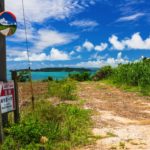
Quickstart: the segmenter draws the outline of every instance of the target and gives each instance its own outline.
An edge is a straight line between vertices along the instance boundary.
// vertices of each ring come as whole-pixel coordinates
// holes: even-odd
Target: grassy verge
[[[128,92],[135,92],[139,94],[140,95],[145,96],[149,96],[149,93],[146,92],[145,94],[144,91],[142,92],[140,87],[138,86],[130,86],[126,84],[122,84],[114,83],[113,80],[109,79],[103,79],[105,80],[101,80],[100,82],[105,84],[108,85],[116,87]]]
[[[22,119],[20,123],[21,124],[15,124],[10,127],[4,130],[8,131],[7,132],[7,136],[3,145],[1,149],[4,150],[14,150],[18,149],[25,150],[39,150],[40,147],[44,147],[47,150],[68,150],[74,147],[76,147],[80,145],[85,145],[89,143],[90,141],[91,134],[90,129],[91,124],[90,119],[90,113],[88,110],[84,110],[78,106],[74,105],[61,104],[56,106],[51,105],[49,102],[45,101],[40,101],[36,103],[36,108],[34,112],[32,111],[28,108],[26,108],[22,114]]]
[[[49,81],[48,90],[49,96],[53,97],[57,97],[61,99],[62,100],[73,100],[77,99],[76,89],[77,90],[76,82],[72,80],[68,79],[65,80],[57,81]]]
[[[138,62],[134,62],[126,64],[120,64],[115,68],[110,67],[112,66],[106,66],[102,68],[97,72],[93,78],[95,80],[107,80],[107,83],[112,84],[116,86],[120,87],[128,91],[137,91],[143,94],[144,95],[150,95],[150,59],[146,58]]]

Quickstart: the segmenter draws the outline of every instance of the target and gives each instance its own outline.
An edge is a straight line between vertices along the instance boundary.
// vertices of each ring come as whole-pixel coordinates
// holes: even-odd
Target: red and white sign
[[[10,82],[0,82],[0,96],[1,108],[1,112],[4,113],[5,113],[15,110],[15,97],[14,82],[12,81],[8,81]]]

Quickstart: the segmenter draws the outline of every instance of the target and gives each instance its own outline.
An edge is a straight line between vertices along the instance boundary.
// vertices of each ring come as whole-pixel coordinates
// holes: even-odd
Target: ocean
[[[68,75],[71,73],[69,72],[65,72],[61,71],[63,72],[32,72],[32,80],[36,80],[34,81],[38,80],[42,80],[46,79],[50,76],[54,79],[60,80],[65,78],[69,76]],[[7,71],[7,79],[10,80],[11,80],[11,75],[10,71]],[[93,74],[97,71],[94,69],[92,71],[91,69],[91,74]],[[70,72],[73,73],[77,73],[75,72]]]

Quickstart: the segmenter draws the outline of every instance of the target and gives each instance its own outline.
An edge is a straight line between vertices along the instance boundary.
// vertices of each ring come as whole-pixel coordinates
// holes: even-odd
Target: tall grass
[[[48,92],[51,97],[57,97],[61,99],[62,100],[75,100],[77,97],[76,89],[77,90],[76,82],[72,80],[66,79],[67,80],[55,81],[50,81],[48,87]]]
[[[114,69],[112,77],[113,82],[119,84],[125,84],[129,86],[138,86],[140,91],[144,93],[144,94],[148,94],[150,91],[150,59],[146,59],[139,62],[126,64],[122,65],[120,65],[116,68]]]
[[[121,85],[125,85],[133,87],[138,87],[140,91],[144,94],[150,94],[150,59],[144,59],[138,62],[134,62],[126,64],[119,64],[118,67],[114,68],[112,68],[109,66],[104,67],[98,71],[96,75],[95,74],[95,78],[102,79],[107,79],[111,80],[114,84]]]
[[[91,124],[90,119],[90,113],[88,110],[84,110],[77,106],[61,104],[56,106],[54,106],[49,103],[45,101],[41,101],[41,102],[36,103],[36,109],[34,112],[30,111],[26,112],[21,121],[20,124],[16,124],[7,129],[7,135],[5,142],[2,147],[2,150],[12,150],[21,149],[25,150],[29,149],[39,150],[40,147],[44,147],[47,150],[68,150],[79,145],[83,145],[88,143],[89,142],[89,138],[91,135],[90,129],[89,128]],[[46,139],[45,143],[41,143],[40,140],[42,136]]]

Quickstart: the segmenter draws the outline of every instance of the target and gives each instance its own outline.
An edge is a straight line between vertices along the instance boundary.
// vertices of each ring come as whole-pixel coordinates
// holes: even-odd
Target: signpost
[[[19,116],[19,109],[18,100],[18,96],[17,98],[17,102],[15,100],[15,95],[17,95],[17,93],[15,90],[14,82],[12,81],[8,81],[7,83],[6,65],[6,40],[5,36],[9,36],[15,33],[17,26],[16,18],[15,15],[8,11],[4,11],[5,9],[4,0],[0,0],[0,142],[3,142],[4,135],[3,134],[3,126],[8,124],[8,112],[9,112],[14,111],[14,113],[14,114]],[[18,109],[16,112],[15,109],[15,105]],[[14,119],[16,117],[15,115]],[[15,120],[18,121],[18,119]],[[16,86],[16,83],[15,84]]]
[[[0,34],[0,81],[5,81],[7,80],[6,71],[6,41],[5,36],[4,36]],[[0,119],[1,121],[1,126],[2,124],[5,125],[8,123],[8,114],[3,114],[2,117],[2,119]],[[0,12],[3,12],[5,7],[4,4],[4,0],[1,0],[0,3]],[[0,137],[1,140],[3,138],[1,137]]]

